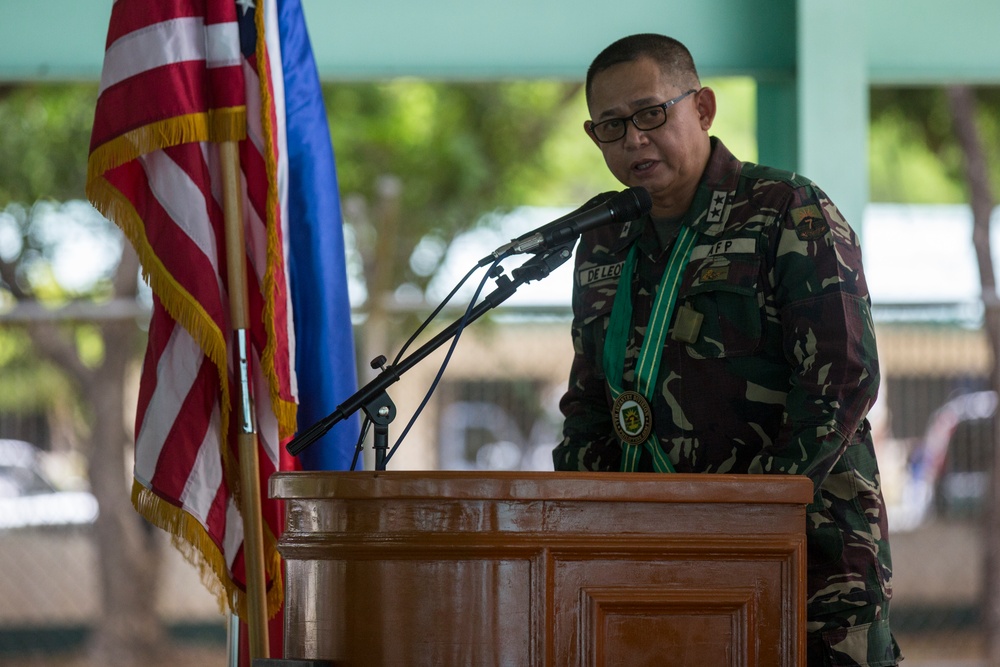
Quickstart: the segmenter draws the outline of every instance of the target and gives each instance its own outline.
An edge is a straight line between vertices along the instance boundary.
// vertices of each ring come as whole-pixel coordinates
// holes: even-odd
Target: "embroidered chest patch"
[[[617,280],[620,276],[625,262],[619,262],[614,264],[596,266],[580,270],[578,274],[578,279],[580,286],[587,286],[596,283],[609,280]]]
[[[799,239],[803,241],[811,241],[823,237],[829,230],[829,226],[821,211],[818,206],[813,204],[790,210],[790,214],[795,223],[796,234]]]
[[[726,264],[727,265],[715,266],[710,266],[702,269],[698,279],[703,283],[707,282],[723,281],[727,279],[729,274],[730,265]]]

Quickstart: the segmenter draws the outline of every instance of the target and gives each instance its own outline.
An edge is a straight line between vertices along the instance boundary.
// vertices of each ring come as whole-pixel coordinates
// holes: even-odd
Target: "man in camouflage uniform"
[[[895,666],[901,656],[889,628],[891,565],[885,510],[867,414],[875,399],[880,378],[870,306],[857,237],[831,201],[815,184],[798,175],[739,161],[709,132],[717,108],[713,90],[701,87],[690,53],[677,41],[658,35],[635,35],[612,44],[596,58],[587,75],[587,99],[591,117],[584,127],[603,153],[609,169],[625,186],[645,186],[654,200],[650,215],[623,226],[602,226],[583,235],[577,251],[573,301],[575,361],[561,408],[565,416],[564,439],[554,452],[555,469],[800,474],[812,479],[816,495],[807,509],[807,649],[809,666]],[[648,372],[645,338],[662,342],[648,346],[661,355],[644,400],[638,387]],[[636,433],[644,421],[652,423],[650,435]],[[671,263],[683,238],[689,246]],[[655,335],[657,319],[668,323]],[[672,305],[659,295],[676,294]]]

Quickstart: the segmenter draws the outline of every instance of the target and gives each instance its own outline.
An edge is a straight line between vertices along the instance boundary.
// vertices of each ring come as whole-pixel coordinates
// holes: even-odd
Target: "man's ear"
[[[707,131],[712,127],[717,110],[717,104],[714,92],[710,87],[702,87],[696,95],[696,107],[698,111],[701,126],[703,130]]]
[[[584,129],[588,137],[600,148],[600,144],[594,136],[591,130],[593,123],[591,120],[585,120],[583,124]]]

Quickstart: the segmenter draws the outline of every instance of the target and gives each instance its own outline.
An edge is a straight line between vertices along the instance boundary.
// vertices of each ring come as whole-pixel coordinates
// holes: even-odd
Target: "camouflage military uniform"
[[[807,509],[808,587],[807,607],[810,665],[895,665],[900,654],[888,626],[891,568],[885,511],[869,425],[865,417],[877,394],[879,372],[870,306],[857,238],[832,202],[813,183],[796,175],[739,161],[714,137],[712,154],[693,204],[682,222],[699,233],[683,273],[674,316],[686,307],[704,316],[693,343],[679,342],[668,333],[651,408],[654,430],[677,472],[802,474],[812,478],[816,496]],[[633,323],[624,356],[623,390],[630,389],[656,290],[670,254],[647,218],[624,226],[603,226],[584,235],[577,251],[573,300],[575,357],[568,390],[560,404],[565,417],[564,440],[553,452],[558,470],[619,470],[623,451],[611,426],[611,399],[602,363],[605,334],[625,256],[633,242],[639,247],[632,283]],[[651,456],[644,450],[638,469],[652,471]]]

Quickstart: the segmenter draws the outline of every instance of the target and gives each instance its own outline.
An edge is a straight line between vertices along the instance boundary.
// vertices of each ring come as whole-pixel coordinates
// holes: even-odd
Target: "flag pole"
[[[223,203],[230,312],[234,341],[238,351],[239,395],[239,423],[238,445],[244,540],[243,544],[246,575],[247,623],[249,631],[249,644],[250,659],[270,657],[267,623],[263,538],[263,525],[259,479],[258,447],[249,362],[249,303],[246,273],[246,250],[243,220],[238,144],[235,140],[220,143],[220,151],[223,181]]]

